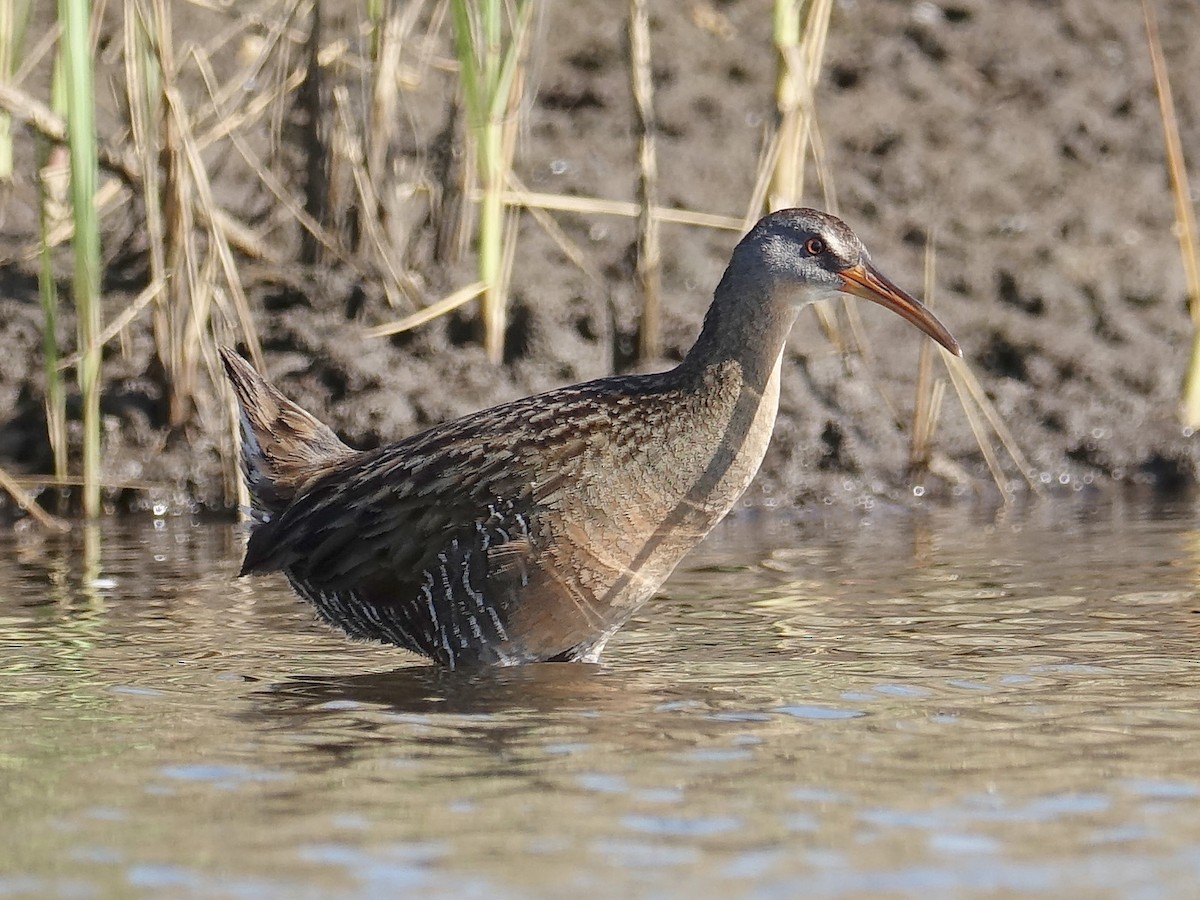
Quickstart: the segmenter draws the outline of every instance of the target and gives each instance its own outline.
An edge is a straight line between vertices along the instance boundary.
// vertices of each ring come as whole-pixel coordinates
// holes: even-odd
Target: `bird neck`
[[[792,304],[775,300],[766,287],[734,290],[726,277],[719,286],[699,336],[677,371],[682,378],[706,380],[706,373],[717,367],[727,368],[731,362],[737,366],[742,383],[762,391],[775,374],[788,335],[796,318],[797,310]]]

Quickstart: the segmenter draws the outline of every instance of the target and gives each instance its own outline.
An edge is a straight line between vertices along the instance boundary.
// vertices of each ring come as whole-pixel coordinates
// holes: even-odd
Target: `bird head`
[[[955,355],[962,356],[958,343],[949,332],[923,304],[897,286],[874,266],[863,244],[850,227],[836,217],[813,209],[797,208],[780,210],[765,216],[746,236],[735,251],[734,260],[742,272],[766,281],[769,295],[797,306],[843,293],[870,300],[896,313],[916,326]]]

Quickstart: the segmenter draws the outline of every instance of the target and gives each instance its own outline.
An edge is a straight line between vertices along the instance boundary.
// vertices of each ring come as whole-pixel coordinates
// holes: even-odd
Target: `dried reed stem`
[[[1196,330],[1191,357],[1184,383],[1181,417],[1185,426],[1194,430],[1200,427],[1200,247],[1197,243],[1197,225],[1192,205],[1189,182],[1167,68],[1160,40],[1152,0],[1143,0],[1142,4],[1148,43],[1163,126],[1169,175],[1174,203],[1177,236],[1187,284],[1190,314]]]
[[[638,197],[641,208],[638,218],[637,275],[642,292],[642,307],[638,338],[639,357],[644,361],[656,358],[661,354],[660,296],[661,292],[661,254],[658,223],[653,211],[658,205],[658,179],[656,145],[656,120],[654,111],[650,36],[647,0],[631,0],[629,22],[630,74],[638,131]]]
[[[931,455],[934,430],[939,412],[936,402],[940,391],[944,396],[944,382],[939,379],[935,383],[932,372],[934,343],[924,339],[920,344],[913,416],[910,437],[910,452],[909,463],[910,477],[914,477],[928,470]],[[935,277],[935,248],[934,233],[931,229],[926,235],[924,274],[924,301],[927,307],[933,308]]]
[[[813,114],[812,100],[821,69],[832,7],[832,0],[812,0],[802,24],[800,12],[801,0],[776,0],[774,7],[773,34],[778,60],[776,99],[780,148],[773,168],[768,195],[769,211],[795,205],[803,195],[804,166]]]
[[[14,501],[40,525],[49,530],[65,532],[71,528],[67,522],[46,512],[31,495],[26,492],[4,469],[0,467],[0,488],[10,495]]]
[[[39,155],[41,159],[38,178],[40,250],[39,257],[39,294],[43,311],[43,364],[46,381],[44,404],[47,418],[47,428],[56,476],[67,476],[69,447],[67,429],[65,384],[59,363],[58,328],[59,295],[54,271],[52,249],[47,237],[57,220],[67,216],[65,201],[69,176],[65,149],[56,145],[50,147],[40,140]],[[56,77],[53,92],[61,94],[61,79]]]
[[[614,215],[629,218],[636,218],[641,215],[642,207],[639,203],[598,198],[541,193],[524,190],[510,190],[503,193],[504,202],[508,205],[584,214]],[[742,218],[662,207],[653,207],[652,213],[656,221],[739,232],[746,230]]]
[[[329,92],[320,60],[320,45],[323,21],[321,0],[314,0],[311,12],[311,24],[306,47],[307,59],[306,75],[300,90],[300,104],[306,114],[303,129],[306,167],[304,208],[309,218],[325,227],[330,208],[331,162],[328,106]],[[321,262],[321,243],[313,240],[311,232],[302,232],[301,260],[309,264]]]
[[[397,322],[379,326],[368,331],[371,337],[384,337],[408,331],[436,318],[449,313],[481,295],[487,288],[485,282],[479,281],[459,289],[445,298]]]
[[[811,141],[815,115],[813,98],[821,70],[832,8],[832,0],[811,0],[805,17],[801,17],[801,0],[774,0],[773,37],[777,59],[776,99],[777,121],[771,147],[764,155],[761,164],[770,168],[760,174],[758,180],[762,186],[766,212],[799,205],[803,197],[806,155]],[[839,352],[846,353],[850,348],[838,326],[832,304],[823,300],[811,305],[823,332]],[[752,207],[753,218],[763,211],[764,205]]]
[[[162,166],[169,171],[174,168],[174,154],[163,152],[162,86],[164,73],[160,64],[160,47],[162,57],[169,59],[169,49],[163,46],[170,31],[167,13],[161,2],[152,2],[149,8],[140,0],[126,0],[124,22],[126,93],[130,118],[130,128],[142,175],[141,187],[152,283],[160,289],[150,298],[154,303],[152,322],[156,351],[173,387],[178,366],[174,346],[174,291],[166,292],[168,245],[164,221]],[[169,404],[173,411],[181,407],[179,399],[173,396]],[[168,184],[175,180],[168,174]]]

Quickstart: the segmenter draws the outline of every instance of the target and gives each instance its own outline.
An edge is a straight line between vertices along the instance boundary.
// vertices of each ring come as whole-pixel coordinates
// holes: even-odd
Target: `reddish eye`
[[[817,256],[823,254],[827,249],[824,241],[819,238],[814,237],[807,240],[805,247],[807,254],[811,256]]]

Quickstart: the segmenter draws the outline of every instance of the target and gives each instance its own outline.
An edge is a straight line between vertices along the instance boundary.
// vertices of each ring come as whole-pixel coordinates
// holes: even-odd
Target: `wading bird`
[[[961,355],[955,339],[925,307],[878,272],[852,229],[831,215],[809,209],[789,209],[766,215],[736,246],[695,344],[676,368],[660,373],[609,377],[558,389],[465,416],[377,450],[355,452],[315,418],[291,402],[230,349],[221,353],[241,406],[242,460],[253,505],[253,525],[241,573],[282,572],[323,619],[353,637],[398,645],[447,666],[511,665],[543,661],[598,661],[607,641],[658,588],[688,552],[724,517],[752,480],[765,454],[776,418],[784,343],[801,306],[843,292],[871,300],[899,314],[953,353]]]

